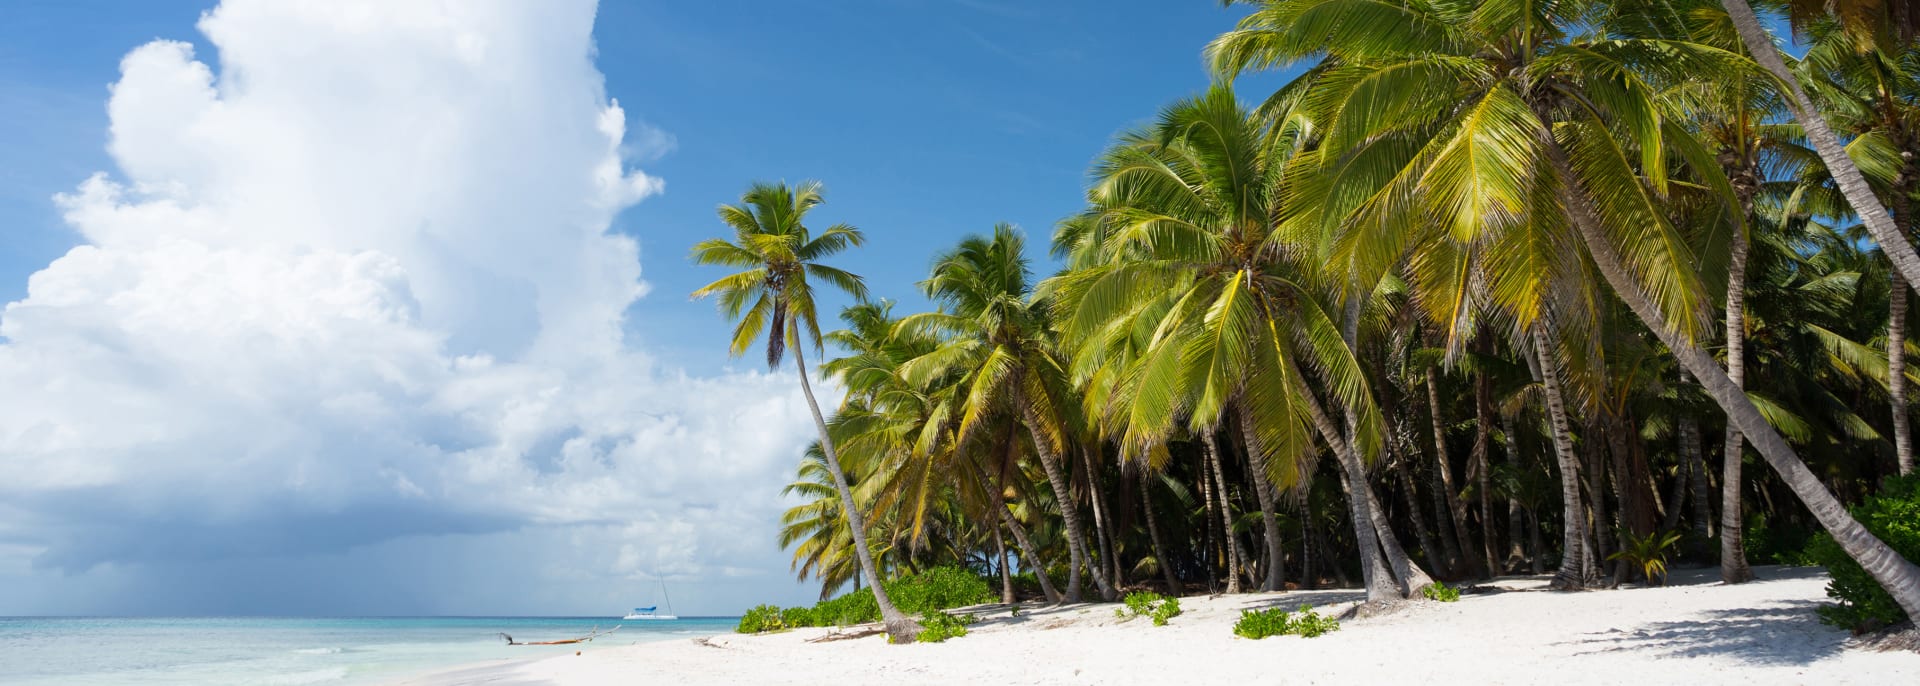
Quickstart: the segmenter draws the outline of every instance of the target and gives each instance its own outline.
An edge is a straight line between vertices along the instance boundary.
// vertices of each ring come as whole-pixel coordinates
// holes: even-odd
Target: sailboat
[[[668,605],[668,612],[663,614],[658,612],[658,606],[639,607],[633,608],[632,612],[624,616],[622,620],[678,620],[677,616],[673,614],[670,598],[667,594],[663,578],[660,582],[662,595]]]

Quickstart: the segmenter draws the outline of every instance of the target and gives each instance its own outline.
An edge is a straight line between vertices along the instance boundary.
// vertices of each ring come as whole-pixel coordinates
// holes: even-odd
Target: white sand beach
[[[815,643],[835,630],[808,629],[763,636],[726,635],[705,639],[633,645],[529,662],[470,667],[403,682],[408,686],[446,686],[454,684],[588,686],[619,684],[854,683],[1161,684],[1176,683],[1467,683],[1900,684],[1920,683],[1920,654],[1850,648],[1848,633],[1819,624],[1813,610],[1824,601],[1825,573],[1816,568],[1761,567],[1759,582],[1736,586],[1718,584],[1715,570],[1677,571],[1671,587],[1566,593],[1546,592],[1544,577],[1502,578],[1452,604],[1422,602],[1390,615],[1345,621],[1341,630],[1318,638],[1276,637],[1256,641],[1234,637],[1231,627],[1242,609],[1311,604],[1324,613],[1343,612],[1361,595],[1353,590],[1332,590],[1182,598],[1183,613],[1161,628],[1144,619],[1116,621],[1111,603],[1029,608],[1012,618],[1002,606],[985,607],[969,635],[940,644],[888,645],[882,635]]]

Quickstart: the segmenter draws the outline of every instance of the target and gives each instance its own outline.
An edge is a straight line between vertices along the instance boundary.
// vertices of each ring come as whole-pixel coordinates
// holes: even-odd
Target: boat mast
[[[676,614],[673,608],[670,597],[664,584],[664,578],[660,578],[659,581],[662,591],[663,598],[668,606],[670,615]]]

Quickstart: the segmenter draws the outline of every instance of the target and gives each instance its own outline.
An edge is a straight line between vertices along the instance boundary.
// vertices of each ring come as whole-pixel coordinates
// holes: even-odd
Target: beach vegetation
[[[1136,591],[1125,596],[1122,607],[1115,609],[1115,617],[1123,619],[1130,619],[1138,617],[1149,617],[1155,626],[1165,626],[1172,617],[1178,616],[1181,612],[1179,598],[1172,598],[1148,591]]]
[[[1461,595],[1460,591],[1443,583],[1436,582],[1426,586],[1421,590],[1424,598],[1439,602],[1457,602]]]
[[[1281,635],[1296,635],[1305,638],[1314,638],[1339,629],[1340,625],[1337,619],[1319,614],[1308,605],[1303,605],[1293,613],[1280,608],[1271,608],[1260,610],[1243,610],[1241,616],[1234,626],[1234,633],[1244,638],[1257,639]]]
[[[1817,535],[1809,546],[1808,555],[1831,574],[1826,594],[1837,602],[1817,610],[1823,622],[1857,632],[1867,632],[1908,621],[1910,617],[1889,593],[1833,542],[1831,536]],[[1910,560],[1920,560],[1920,474],[1888,479],[1879,493],[1869,496],[1851,513],[1877,536],[1886,541],[1901,555]]]
[[[978,621],[973,614],[955,615],[938,611],[929,610],[921,615],[921,625],[926,628],[917,637],[917,642],[928,643],[943,642],[951,638],[962,637],[968,634],[967,626]]]
[[[1082,202],[1038,241],[1014,225],[992,224],[931,250],[922,311],[900,311],[845,272],[804,267],[861,241],[851,227],[814,236],[796,218],[818,204],[818,187],[754,186],[725,217],[739,236],[698,248],[699,261],[742,269],[706,289],[737,322],[736,355],[768,331],[768,360],[830,342],[820,373],[845,393],[799,462],[781,537],[802,580],[819,582],[823,600],[804,622],[847,623],[971,599],[1073,601],[1151,583],[1171,602],[1186,592],[1357,586],[1373,608],[1421,597],[1452,601],[1460,583],[1507,573],[1550,573],[1553,589],[1613,588],[1638,576],[1661,584],[1674,564],[1715,565],[1729,584],[1753,578],[1748,563],[1817,560],[1834,570],[1838,619],[1857,627],[1920,612],[1920,573],[1881,481],[1913,470],[1907,310],[1920,268],[1911,240],[1920,166],[1920,50],[1819,10],[1794,14],[1808,50],[1800,58],[1778,52],[1740,2],[1602,2],[1253,0],[1201,51],[1217,81],[1094,150]],[[850,294],[840,329],[819,335],[809,294],[816,284]],[[1320,622],[1313,615],[1243,616],[1252,633]],[[1277,90],[1254,92],[1242,75],[1291,68]],[[937,588],[895,584],[945,566],[959,569]]]

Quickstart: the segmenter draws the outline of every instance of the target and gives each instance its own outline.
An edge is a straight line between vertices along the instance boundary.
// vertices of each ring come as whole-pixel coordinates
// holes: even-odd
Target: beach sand
[[[1813,611],[1824,601],[1825,572],[1816,568],[1760,567],[1760,581],[1733,587],[1717,583],[1717,570],[1676,570],[1673,586],[1570,593],[1545,591],[1545,577],[1502,578],[1454,603],[1421,602],[1386,616],[1347,620],[1340,631],[1310,639],[1289,636],[1250,640],[1234,637],[1231,627],[1242,609],[1312,605],[1322,613],[1342,613],[1362,596],[1358,591],[1336,590],[1182,598],[1183,613],[1161,628],[1146,619],[1116,620],[1113,603],[1027,608],[1012,618],[1002,605],[979,608],[981,619],[966,636],[940,644],[888,645],[882,635],[827,642],[809,642],[837,630],[807,629],[761,636],[726,635],[707,639],[641,644],[521,663],[471,667],[404,682],[409,686],[476,684],[495,686],[596,686],[604,684],[870,683],[1119,684],[1359,683],[1586,684],[1920,684],[1920,654],[1849,649],[1849,634],[1820,624]]]

